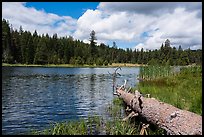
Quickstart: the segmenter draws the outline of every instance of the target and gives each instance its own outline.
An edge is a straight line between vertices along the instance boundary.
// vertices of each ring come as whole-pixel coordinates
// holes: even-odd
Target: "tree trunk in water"
[[[166,103],[161,102],[153,98],[148,98],[144,97],[137,91],[136,90],[135,94],[127,93],[124,88],[120,87],[121,88],[117,88],[115,95],[117,95],[121,98],[122,98],[125,103],[136,113],[143,117],[149,122],[154,124],[161,128],[165,129],[169,135],[202,135],[202,118],[200,115],[184,110],[179,109],[173,106]]]

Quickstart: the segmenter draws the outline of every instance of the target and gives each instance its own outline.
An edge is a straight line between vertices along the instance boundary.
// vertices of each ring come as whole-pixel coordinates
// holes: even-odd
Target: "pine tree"
[[[95,40],[97,40],[96,35],[95,37],[95,32],[93,29],[90,34],[90,40],[89,38],[90,42],[90,52],[92,57],[94,57],[94,54],[96,54],[96,44]]]
[[[36,55],[35,53],[34,63],[37,64],[47,64],[48,62],[48,61],[47,46],[46,39],[43,35],[39,42],[37,46]]]
[[[13,63],[12,47],[11,44],[12,40],[10,31],[9,22],[4,19],[2,21],[2,61],[8,63]]]

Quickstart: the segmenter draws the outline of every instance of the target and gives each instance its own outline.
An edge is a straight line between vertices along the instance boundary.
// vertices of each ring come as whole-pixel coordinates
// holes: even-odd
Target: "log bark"
[[[162,102],[159,101],[153,98],[148,98],[144,97],[139,93],[141,92],[136,91],[135,94],[125,92],[125,89],[121,87],[116,89],[116,94],[121,98],[122,98],[125,103],[136,113],[143,117],[149,122],[156,125],[161,128],[165,129],[167,132],[167,134],[174,135],[202,135],[202,118],[200,115],[184,110],[179,109],[169,104]]]

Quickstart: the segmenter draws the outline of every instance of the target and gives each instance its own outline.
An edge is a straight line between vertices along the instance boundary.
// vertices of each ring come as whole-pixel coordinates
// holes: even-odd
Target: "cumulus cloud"
[[[11,24],[18,29],[21,25],[26,30],[32,31],[37,30],[39,34],[47,33],[51,35],[56,32],[60,36],[72,35],[76,39],[80,39],[89,44],[90,31],[95,30],[98,44],[103,43],[108,44],[114,41],[121,47],[125,47],[141,49],[141,48],[148,49],[155,49],[160,47],[163,42],[167,39],[171,40],[171,45],[177,47],[181,44],[184,49],[191,47],[191,49],[195,49],[202,48],[202,2],[153,2],[155,3],[147,2],[109,2],[103,2],[98,5],[97,9],[87,9],[77,20],[69,16],[60,16],[56,14],[50,13],[30,7],[26,7],[26,3],[15,2],[8,2],[10,3],[2,2],[2,18],[8,19]]]
[[[118,3],[112,2],[101,2],[98,7],[98,9],[102,10],[102,11],[111,13],[114,12],[123,12],[121,11],[136,13],[144,14],[152,16],[153,15],[159,15],[167,13],[171,13],[173,12],[175,8],[184,8],[189,11],[198,10],[199,10],[198,15],[199,13],[199,17],[202,17],[200,16],[202,12],[201,10],[202,6],[201,2],[116,2]]]
[[[152,37],[150,37],[145,41],[135,46],[135,48],[142,49],[140,48],[151,49],[160,48],[162,42],[163,44],[165,40],[168,39],[171,41],[171,45],[177,47],[180,45],[185,49],[191,47],[191,49],[199,48],[200,50],[202,47],[202,20],[196,17],[197,11],[191,12],[186,11],[182,8],[178,8],[171,14],[166,14],[159,17],[154,23],[151,27],[157,27],[160,29],[151,33]]]
[[[2,18],[6,19],[7,20],[12,24],[13,28],[18,29],[22,26],[24,30],[28,30],[32,32],[34,32],[36,29],[39,34],[43,34],[47,33],[51,35],[55,33],[56,33],[60,36],[64,36],[72,34],[72,30],[73,32],[76,28],[76,19],[71,18],[73,17],[65,16],[59,16],[55,14],[49,13],[44,12],[46,11],[40,10],[36,10],[35,8],[31,7],[30,8],[26,7],[26,3],[24,2],[3,2],[2,5]]]
[[[96,33],[98,38],[99,39],[103,41],[112,40],[112,41],[117,40],[131,41],[136,40],[139,35],[148,28],[148,24],[152,24],[152,18],[156,18],[154,17],[149,17],[142,15],[138,14],[134,14],[134,15],[124,12],[110,14],[106,14],[103,12],[99,10],[87,10],[77,21],[77,28],[74,34],[74,36],[81,39],[85,39],[89,37],[89,32],[90,34],[91,30],[95,30]]]
[[[202,48],[201,44],[202,42],[201,38],[202,36],[202,20],[200,15],[202,4],[198,2],[192,3],[179,2],[169,3],[156,2],[152,3],[132,2],[119,2],[115,3],[111,2],[106,2],[104,3],[100,3],[96,10],[88,10],[78,19],[77,24],[77,28],[73,36],[83,39],[88,38],[91,30],[95,30],[98,37],[98,39],[105,41],[116,41],[116,42],[121,40],[125,41],[130,42],[136,41],[136,45],[131,47],[133,48],[142,49],[140,48],[149,49],[154,49],[159,48],[166,39],[170,39],[171,45],[177,47],[181,44],[184,49],[191,47],[192,48]]]

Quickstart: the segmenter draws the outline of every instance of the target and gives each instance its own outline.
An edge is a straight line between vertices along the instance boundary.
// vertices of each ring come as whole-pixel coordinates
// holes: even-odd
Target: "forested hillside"
[[[113,45],[106,45],[102,43],[97,46],[96,44],[97,38],[96,40],[97,35],[94,31],[86,33],[90,33],[90,44],[85,43],[80,40],[74,40],[72,36],[66,37],[58,37],[56,33],[52,36],[47,35],[49,34],[39,36],[36,30],[33,34],[31,32],[24,30],[21,26],[19,30],[13,30],[10,23],[4,19],[2,21],[2,63],[6,63],[37,64],[72,64],[81,65],[85,64],[94,65],[92,64],[101,65],[106,65],[114,63],[127,63],[150,64],[187,65],[195,63],[196,64],[202,64],[202,49],[194,50],[188,49],[184,51],[180,45],[178,49],[170,46],[170,42],[168,39],[163,46],[162,42],[160,49],[144,51],[142,48],[141,51],[128,48],[125,50],[117,47],[115,42],[113,42]]]

